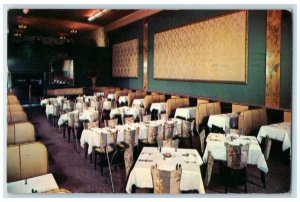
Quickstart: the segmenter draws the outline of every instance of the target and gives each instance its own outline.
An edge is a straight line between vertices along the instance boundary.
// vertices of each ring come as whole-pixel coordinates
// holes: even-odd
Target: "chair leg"
[[[97,156],[98,156],[96,151],[95,153],[94,151],[94,169],[97,170]]]
[[[245,190],[245,193],[247,193],[247,173],[245,168],[244,171],[244,181],[245,185],[244,183]]]
[[[65,132],[66,128],[67,127],[63,126],[63,138],[65,138]]]
[[[190,139],[191,149],[193,149],[193,136],[191,134]]]

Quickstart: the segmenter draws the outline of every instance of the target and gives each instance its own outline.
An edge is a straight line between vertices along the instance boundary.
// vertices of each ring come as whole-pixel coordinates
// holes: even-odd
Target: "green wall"
[[[264,105],[265,101],[265,92],[266,74],[265,70],[266,62],[266,11],[260,10],[250,10],[248,18],[248,73],[248,80],[247,84],[229,84],[211,83],[164,80],[157,80],[153,79],[153,53],[154,33],[174,27],[208,18],[226,13],[228,11],[218,10],[178,10],[176,11],[165,11],[151,17],[148,21],[149,28],[148,37],[148,74],[149,82],[148,90],[155,91],[160,91],[172,94],[173,93],[183,94],[193,96],[197,96],[242,103],[249,103],[253,105]],[[281,69],[281,91],[280,108],[290,108],[291,98],[291,86],[292,82],[290,82],[292,65],[291,50],[292,39],[291,38],[291,26],[290,17],[284,11],[282,24]],[[109,33],[110,44],[125,41],[134,38],[139,38],[140,42],[139,73],[139,79],[115,78],[112,84],[127,88],[142,88],[143,78],[143,73],[142,63],[143,65],[142,48],[143,22],[141,21]]]

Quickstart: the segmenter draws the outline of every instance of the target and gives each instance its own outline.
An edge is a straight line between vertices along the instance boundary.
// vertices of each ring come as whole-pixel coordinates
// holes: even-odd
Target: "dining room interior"
[[[67,197],[79,196],[83,193],[101,195],[121,194],[127,196],[160,196],[157,194],[174,194],[178,197],[183,196],[204,197],[230,193],[226,196],[261,194],[266,196],[291,195],[295,178],[293,168],[296,156],[292,121],[295,117],[292,102],[294,56],[293,49],[293,16],[293,8],[275,9],[145,9],[132,8],[120,9],[103,7],[99,8],[57,8],[15,7],[11,4],[3,15],[7,23],[5,73],[5,99],[7,111],[4,140],[4,192],[8,197],[26,193],[30,196],[52,194],[63,194]]]

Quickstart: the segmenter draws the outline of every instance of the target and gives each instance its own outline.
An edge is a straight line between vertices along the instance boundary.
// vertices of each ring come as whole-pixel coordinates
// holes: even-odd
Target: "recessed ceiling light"
[[[28,27],[26,26],[27,25],[21,24],[17,26],[21,29],[26,29]]]
[[[90,22],[96,19],[97,18],[98,18],[102,16],[106,13],[110,11],[110,9],[103,9],[99,10],[94,14],[90,17],[88,19],[89,23]]]
[[[76,34],[77,32],[77,30],[76,29],[72,29],[70,32],[72,33],[70,34]]]
[[[28,14],[30,10],[28,9],[23,9],[23,13],[26,14]]]

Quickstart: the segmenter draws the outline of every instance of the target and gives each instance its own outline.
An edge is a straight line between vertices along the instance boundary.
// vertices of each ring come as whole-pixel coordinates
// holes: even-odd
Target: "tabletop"
[[[159,114],[162,112],[166,111],[166,102],[161,102],[157,103],[152,103],[150,109],[151,113],[153,109],[154,111],[154,109],[158,111]]]
[[[195,118],[196,108],[197,107],[186,107],[184,108],[177,108],[175,112],[175,116],[173,117],[175,117],[179,116],[184,118],[187,119],[191,119]]]
[[[140,188],[153,188],[153,185],[151,171],[151,166],[157,165],[159,169],[166,170],[173,170],[176,168],[176,164],[181,164],[182,168],[182,173],[180,185],[180,191],[197,190],[200,194],[205,193],[204,187],[200,170],[200,166],[204,163],[203,162],[197,150],[195,149],[177,149],[177,151],[173,148],[162,148],[161,153],[157,147],[144,147],[136,163],[129,176],[126,188],[127,193],[131,193],[133,184]],[[171,153],[172,156],[169,158],[164,158],[163,153],[166,152]]]
[[[29,178],[26,180],[22,180],[14,182],[7,183],[7,192],[10,193],[32,193],[32,190],[36,190],[38,194],[39,193],[46,192],[54,189],[58,189],[59,188],[52,174],[51,173],[49,174],[43,175],[31,178]]]

